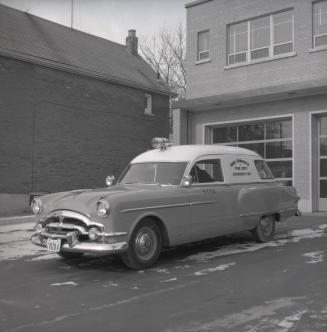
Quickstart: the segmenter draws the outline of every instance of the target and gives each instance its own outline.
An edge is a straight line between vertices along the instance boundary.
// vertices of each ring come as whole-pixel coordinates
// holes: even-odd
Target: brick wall
[[[169,136],[168,119],[169,97],[152,94],[154,116],[144,115],[144,91],[112,84],[11,59],[0,56],[0,193],[25,194],[32,192],[52,192],[79,188],[104,186],[104,178],[111,173],[118,176],[121,171],[134,156],[150,148],[150,141],[153,136]]]
[[[324,80],[326,83],[326,74],[327,68],[326,51],[311,52],[312,44],[312,1],[302,0],[214,0],[187,9],[187,54],[186,58],[187,78],[187,99],[217,95],[231,94],[249,90],[254,91],[261,89],[261,93],[266,92],[269,87],[279,86],[287,88],[289,84],[301,84],[303,88],[312,87],[315,81]],[[296,54],[291,57],[228,69],[226,69],[227,25],[289,8],[294,8],[294,50]],[[211,62],[196,64],[197,56],[197,32],[210,29],[210,46]]]

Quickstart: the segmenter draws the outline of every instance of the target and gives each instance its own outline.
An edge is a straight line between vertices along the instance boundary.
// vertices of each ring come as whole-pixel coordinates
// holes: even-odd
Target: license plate
[[[46,248],[50,251],[54,252],[58,252],[60,251],[61,243],[61,239],[52,239],[48,238],[46,244]]]

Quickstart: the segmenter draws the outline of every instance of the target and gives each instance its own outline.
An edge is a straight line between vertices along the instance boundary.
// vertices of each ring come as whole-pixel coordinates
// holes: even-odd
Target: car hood
[[[48,213],[55,210],[70,210],[77,211],[86,215],[90,216],[92,213],[96,205],[96,202],[100,199],[108,199],[114,195],[117,195],[133,191],[139,191],[150,190],[149,186],[141,185],[126,186],[118,185],[106,188],[95,189],[73,190],[75,191],[64,192],[47,195],[42,198],[45,204],[45,212]]]

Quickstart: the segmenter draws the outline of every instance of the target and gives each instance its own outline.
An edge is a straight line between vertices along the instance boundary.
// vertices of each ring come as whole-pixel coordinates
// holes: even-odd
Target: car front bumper
[[[47,238],[55,239],[59,239],[63,240],[59,251],[68,252],[84,253],[101,254],[118,254],[124,252],[128,249],[128,243],[126,242],[104,243],[106,242],[80,242],[75,239],[73,234],[64,235],[36,233],[32,235],[31,240],[33,244],[42,247],[46,248],[46,242]]]

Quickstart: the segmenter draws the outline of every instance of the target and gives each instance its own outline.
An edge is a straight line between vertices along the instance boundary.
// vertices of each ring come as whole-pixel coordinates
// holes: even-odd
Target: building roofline
[[[189,99],[183,99],[173,103],[172,108],[175,109],[179,109],[191,111],[197,111],[214,110],[229,107],[233,107],[269,102],[279,100],[290,100],[315,95],[325,94],[327,86],[327,78],[322,79],[317,79],[309,82],[307,81],[283,84],[269,87],[265,87],[257,89],[243,90],[235,92],[201,97],[197,97]]]
[[[172,97],[176,97],[178,94],[172,91],[168,91],[167,89],[157,89],[137,83],[136,82],[111,75],[85,69],[81,67],[75,66],[45,58],[40,57],[33,55],[12,50],[6,49],[0,47],[0,56],[2,56],[14,59],[39,65],[53,69],[60,70],[66,72],[80,75],[116,84],[138,89]]]
[[[6,7],[11,10],[21,13],[25,14],[25,15],[34,17],[40,20],[48,22],[46,23],[48,24],[52,24],[69,31],[73,30],[75,32],[89,36],[89,37],[94,38],[100,39],[104,42],[110,43],[114,44],[123,48],[126,48],[126,45],[105,38],[97,35],[92,34],[88,32],[74,28],[75,27],[71,28],[70,26],[50,20],[34,14],[29,13],[29,12],[18,9],[5,4],[0,3],[0,6]]]
[[[185,7],[186,9],[192,7],[208,2],[212,1],[214,0],[198,0],[185,4]]]

